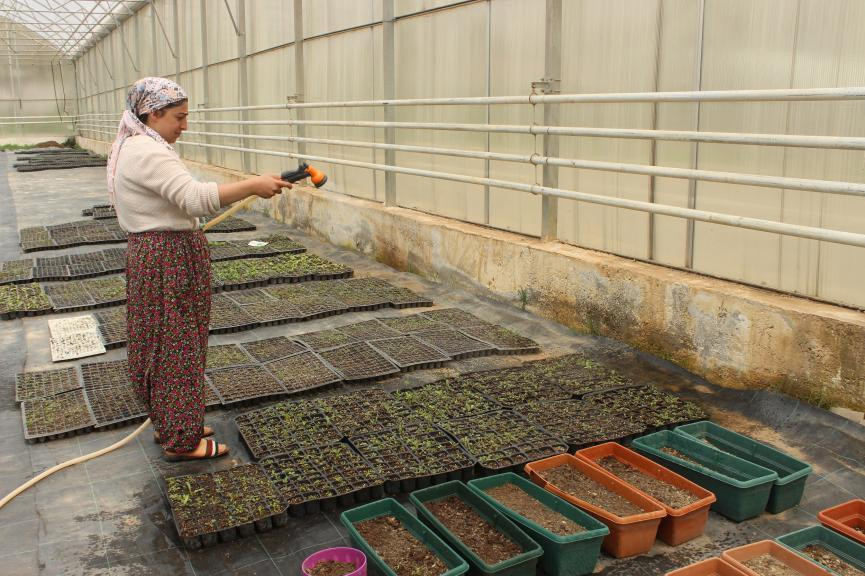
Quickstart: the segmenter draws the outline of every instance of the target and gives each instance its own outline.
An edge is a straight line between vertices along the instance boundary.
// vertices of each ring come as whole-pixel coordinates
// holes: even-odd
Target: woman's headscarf
[[[127,95],[126,108],[119,123],[117,134],[109,155],[107,170],[107,177],[110,202],[113,206],[115,194],[114,187],[117,158],[125,139],[133,135],[146,134],[173,152],[174,148],[161,137],[156,131],[145,125],[138,119],[139,115],[151,113],[170,105],[188,99],[185,91],[177,84],[169,79],[158,77],[147,77],[139,80],[134,84]]]

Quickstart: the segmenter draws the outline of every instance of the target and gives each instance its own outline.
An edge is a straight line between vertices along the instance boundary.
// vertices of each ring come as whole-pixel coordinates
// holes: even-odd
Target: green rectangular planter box
[[[535,576],[538,559],[543,553],[543,549],[504,514],[460,481],[452,481],[410,493],[410,499],[417,509],[418,517],[435,531],[463,557],[467,560],[474,573],[501,576]],[[524,552],[514,557],[494,565],[487,564],[472,550],[465,545],[456,535],[449,530],[426,508],[425,503],[445,498],[454,495],[468,504],[485,520],[496,529],[519,545]]]
[[[844,561],[859,570],[865,572],[865,546],[838,533],[822,526],[811,526],[785,535],[775,539],[778,543],[787,547],[802,556],[812,561],[817,562],[802,551],[809,545],[818,545],[830,551]],[[827,566],[823,566],[827,571],[838,574]]]
[[[718,449],[776,472],[779,478],[774,483],[767,506],[767,511],[774,514],[796,506],[800,501],[804,492],[806,480],[812,469],[808,463],[794,458],[785,453],[711,422],[704,421],[676,427],[674,432],[710,442]]]
[[[603,539],[609,532],[608,527],[578,508],[521,476],[511,472],[469,481],[469,487],[494,507],[504,513],[517,524],[542,547],[544,553],[539,562],[545,573],[551,576],[580,576],[591,574],[596,566]],[[483,491],[506,484],[513,484],[543,505],[585,528],[587,531],[563,536],[555,534],[509,508]]]
[[[634,439],[632,447],[652,459],[714,493],[717,499],[711,508],[737,523],[757,516],[765,509],[772,487],[778,476],[776,472],[721,451],[686,435],[664,430]],[[697,465],[661,451],[662,447],[669,447],[694,460]]]
[[[449,569],[441,575],[434,576],[457,576],[465,573],[469,570],[468,564],[430,529],[416,518],[398,502],[391,498],[386,498],[348,510],[342,513],[340,517],[341,522],[347,529],[353,545],[363,551],[368,559],[368,567],[375,570],[370,573],[376,573],[388,576],[396,576],[395,572],[386,564],[363,538],[354,526],[355,523],[385,515],[391,515],[397,518],[404,527],[424,545],[443,561]]]

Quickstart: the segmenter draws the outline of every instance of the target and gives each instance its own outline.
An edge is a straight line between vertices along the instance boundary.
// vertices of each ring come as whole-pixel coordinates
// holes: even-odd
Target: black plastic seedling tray
[[[344,380],[352,382],[375,380],[399,372],[399,368],[365,342],[357,342],[348,344],[329,350],[320,352],[320,356],[342,376]]]
[[[41,442],[91,430],[95,423],[95,418],[87,403],[82,389],[77,389],[46,397],[23,401],[21,407],[22,420],[25,439],[29,442]]]
[[[398,425],[406,425],[413,422],[418,424],[422,423],[413,413],[409,406],[380,388],[368,388],[316,399],[313,401],[327,419],[327,421],[341,432],[342,438],[385,430]]]
[[[81,364],[82,380],[87,400],[96,422],[96,428],[111,428],[130,423],[144,418],[148,412],[147,407],[143,400],[133,388],[128,378],[128,365],[126,360]]]
[[[498,353],[493,346],[454,329],[446,330],[424,330],[412,334],[423,342],[438,349],[455,360],[492,354]]]
[[[246,351],[251,356],[260,362],[267,362],[302,352],[307,351],[306,347],[298,343],[283,336],[279,336],[273,338],[244,342],[240,344]]]
[[[375,340],[370,341],[369,344],[403,371],[436,368],[451,360],[449,356],[438,349],[411,336],[399,336],[399,337]]]
[[[499,353],[508,354],[530,354],[539,352],[540,348],[536,342],[513,332],[503,327],[496,325],[484,325],[478,326],[461,328],[460,331],[469,336],[487,343],[494,347]]]
[[[288,524],[288,515],[279,493],[261,469],[256,464],[246,464],[225,470],[209,473],[166,478],[166,492],[176,529],[185,547],[189,549],[196,549],[255,535]]]
[[[24,401],[47,397],[77,389],[83,388],[76,367],[68,367],[59,369],[19,373],[16,375],[15,402],[19,404]]]
[[[335,372],[316,354],[310,351],[305,351],[265,363],[264,367],[276,378],[280,381],[289,394],[293,394],[323,388],[337,383],[342,380],[341,376]]]
[[[278,403],[242,414],[234,419],[241,438],[254,460],[297,449],[333,443],[342,437],[342,433],[329,422],[314,403],[302,400],[297,402],[287,401]]]
[[[265,397],[277,397],[285,394],[287,390],[270,373],[260,366],[255,365],[241,367],[227,368],[210,371],[208,375],[213,386],[217,392],[223,405],[238,404]]]

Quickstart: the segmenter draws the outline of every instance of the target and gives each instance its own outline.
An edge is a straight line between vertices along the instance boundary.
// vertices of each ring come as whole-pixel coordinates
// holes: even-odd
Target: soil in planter
[[[645,511],[630,502],[620,495],[608,489],[594,480],[588,477],[575,468],[567,464],[564,464],[539,472],[543,479],[575,497],[621,517],[631,516]]]
[[[741,472],[730,467],[720,466],[716,465],[712,466],[710,462],[701,462],[694,459],[673,448],[665,446],[661,448],[662,452],[680,459],[697,466],[740,480],[746,480],[750,478]]]
[[[564,536],[584,532],[585,528],[547,507],[514,484],[506,484],[488,489],[484,491],[503,505],[557,535]]]
[[[488,565],[495,565],[522,553],[522,548],[492,526],[475,511],[472,507],[456,496],[450,496],[443,499],[425,503],[426,508],[449,530],[454,534],[468,547],[473,551]]]
[[[681,452],[673,448],[667,447],[662,447],[661,451],[667,454],[675,457],[687,462],[698,466],[702,466],[702,464],[693,459]]]
[[[689,492],[659,480],[642,472],[633,466],[612,456],[607,456],[598,462],[602,467],[631,485],[648,494],[668,506],[675,509],[682,508],[697,501],[697,497]]]
[[[317,563],[311,570],[306,571],[311,576],[344,576],[352,573],[357,569],[354,563],[348,562],[340,562],[329,560],[328,560]]]
[[[800,572],[785,565],[770,554],[763,554],[743,562],[744,565],[756,573],[760,576],[801,576]]]
[[[435,576],[447,572],[448,568],[438,557],[402,526],[398,519],[392,516],[383,516],[360,522],[354,525],[360,534],[397,576],[414,576],[420,574],[427,576]]]
[[[801,550],[815,561],[829,568],[836,573],[842,576],[865,576],[864,572],[845,562],[840,558],[829,550],[819,545],[810,545]]]

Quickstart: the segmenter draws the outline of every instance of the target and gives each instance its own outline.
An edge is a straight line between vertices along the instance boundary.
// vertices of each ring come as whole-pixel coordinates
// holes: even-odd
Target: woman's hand
[[[263,198],[270,198],[277,194],[281,193],[283,188],[291,188],[292,184],[282,180],[277,176],[273,175],[261,175],[249,179],[251,193]]]
[[[220,201],[220,206],[224,207],[250,196],[256,196],[267,199],[272,197],[277,194],[281,193],[283,188],[291,188],[292,184],[273,175],[262,175],[252,177],[235,183],[219,184],[218,189]]]

